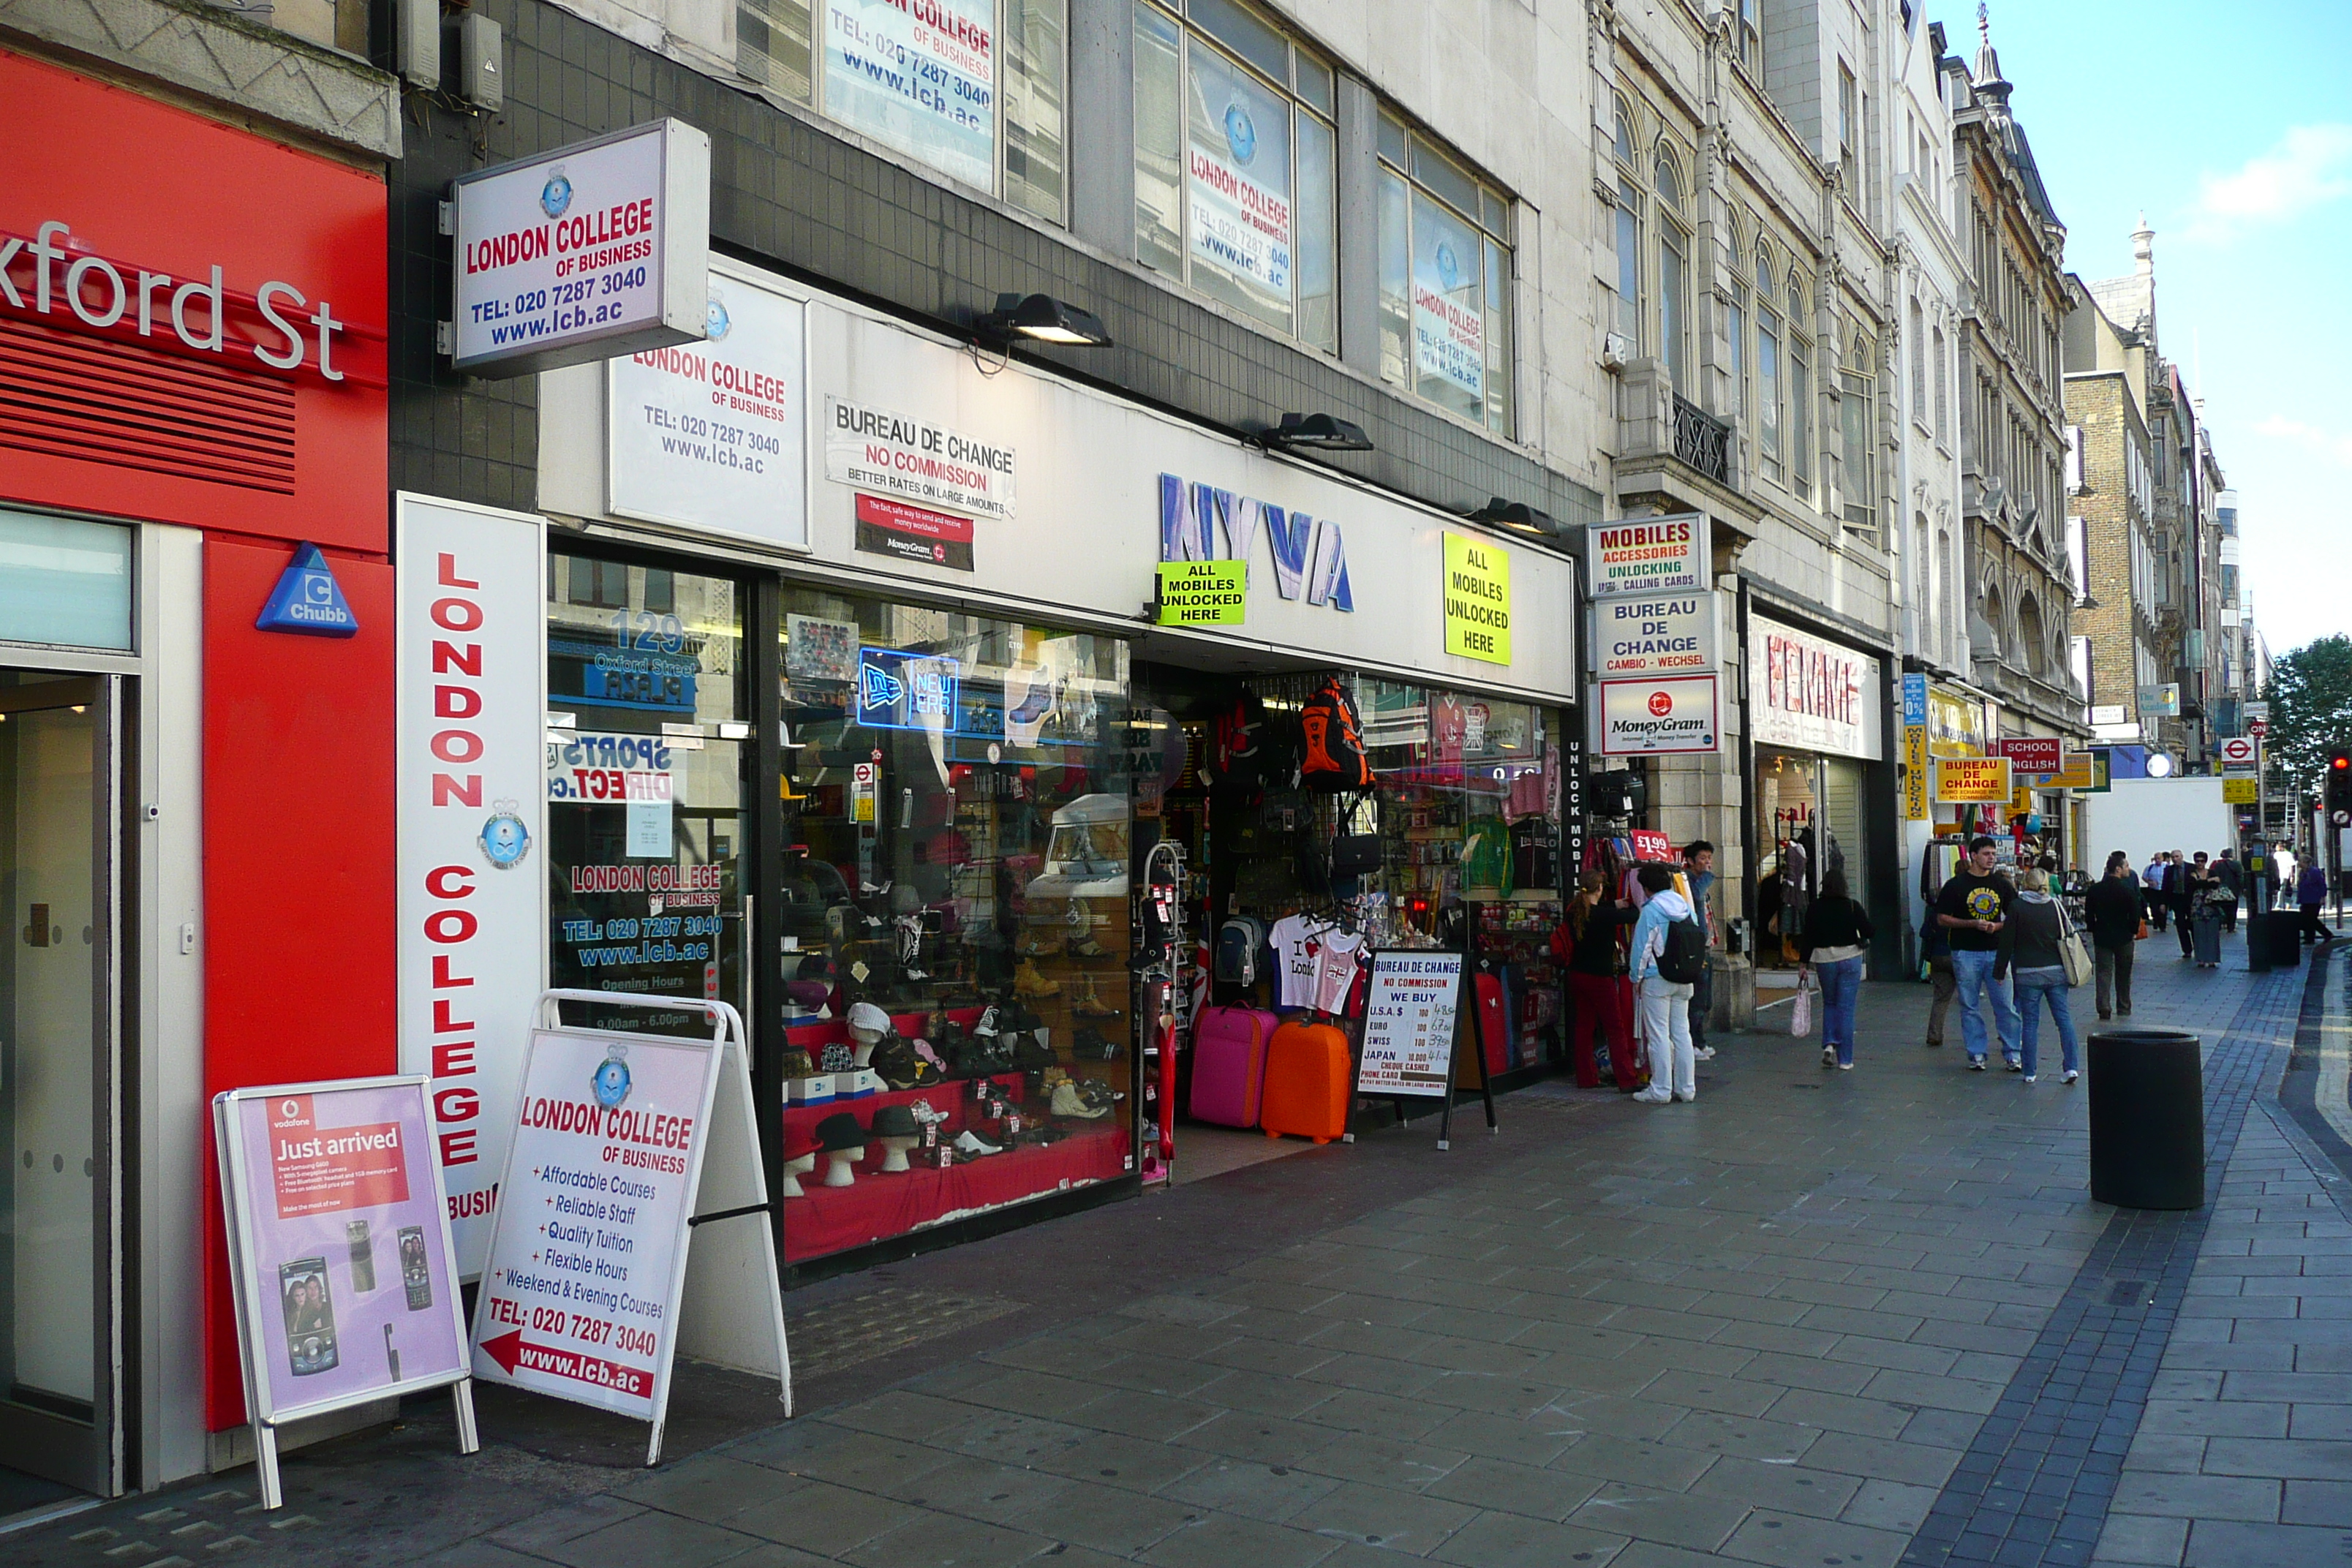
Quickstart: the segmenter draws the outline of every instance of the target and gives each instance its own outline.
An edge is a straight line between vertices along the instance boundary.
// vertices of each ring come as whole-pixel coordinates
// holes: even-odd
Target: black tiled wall
[[[498,116],[465,116],[413,96],[407,100],[406,153],[391,180],[392,474],[395,487],[525,510],[536,502],[534,378],[491,382],[453,375],[434,353],[434,323],[450,315],[449,241],[437,233],[437,205],[456,175],[668,114],[705,130],[713,140],[712,230],[717,244],[749,259],[939,325],[966,321],[1003,292],[1046,292],[1087,306],[1103,318],[1118,346],[1107,351],[1046,351],[1043,357],[1121,393],[1226,428],[1260,428],[1286,410],[1335,413],[1364,426],[1379,450],[1336,460],[1365,477],[1446,510],[1466,511],[1493,496],[1528,502],[1570,525],[1599,519],[1599,495],[1517,451],[1350,377],[1318,357],[1232,322],[1194,302],[899,168],[743,92],[653,54],[539,0],[482,0],[478,7],[507,28],[508,107]]]

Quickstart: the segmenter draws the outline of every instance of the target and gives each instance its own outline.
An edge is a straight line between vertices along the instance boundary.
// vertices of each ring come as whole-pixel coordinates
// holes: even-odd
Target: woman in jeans
[[[1604,1042],[1616,1086],[1629,1091],[1638,1088],[1632,1037],[1630,995],[1618,935],[1639,917],[1637,907],[1608,897],[1606,873],[1595,867],[1581,873],[1579,892],[1551,940],[1551,951],[1566,972],[1569,993],[1568,1039],[1579,1083],[1598,1083],[1591,1040],[1597,1029]]]
[[[1843,868],[1834,867],[1822,875],[1819,896],[1812,903],[1799,939],[1800,955],[1811,963],[1820,983],[1824,1008],[1822,1066],[1852,1070],[1855,1018],[1865,953],[1874,933],[1867,911],[1849,896]]]
[[[2038,1033],[2042,1003],[2046,1002],[2058,1031],[2063,1052],[2063,1081],[2072,1086],[2079,1078],[2079,1047],[2071,1013],[2068,984],[2060,945],[2065,931],[2062,906],[2042,889],[2041,878],[2034,878],[2031,887],[2021,889],[2012,918],[2014,995],[2022,1018],[2021,1067],[2025,1083],[2035,1083],[2038,1074]]]

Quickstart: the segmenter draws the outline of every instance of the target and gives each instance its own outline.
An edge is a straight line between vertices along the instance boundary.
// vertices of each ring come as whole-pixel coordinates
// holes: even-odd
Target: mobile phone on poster
[[[279,1266],[280,1291],[290,1370],[295,1376],[311,1375],[331,1370],[340,1363],[329,1276],[323,1256],[288,1261]]]
[[[397,1232],[397,1243],[407,1310],[413,1311],[427,1310],[433,1303],[430,1269],[425,1232],[421,1226],[404,1226]]]
[[[377,1288],[373,1239],[368,1221],[362,1219],[347,1222],[346,1229],[353,1291],[360,1294],[373,1293]]]

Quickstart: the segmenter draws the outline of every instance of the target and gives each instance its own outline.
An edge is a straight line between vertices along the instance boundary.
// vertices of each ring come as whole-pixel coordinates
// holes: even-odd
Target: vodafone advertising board
[[[1600,699],[1593,706],[1597,729],[1596,748],[1602,755],[1645,755],[1714,752],[1721,747],[1717,678],[1710,675],[1599,683]]]
[[[452,184],[455,219],[454,364],[475,374],[508,377],[704,337],[709,258],[709,140],[707,132],[667,119],[464,176]]]
[[[647,349],[609,361],[608,481],[611,510],[618,514],[800,548],[806,545],[804,304],[761,283],[751,269],[714,261],[708,284],[707,334],[701,342]]]
[[[397,835],[399,1051],[402,1071],[427,1076],[435,1124],[432,1137],[461,1268],[469,1279],[480,1271],[531,1010],[541,985],[542,945],[546,932],[543,538],[541,519],[403,494],[398,498],[395,780]]]

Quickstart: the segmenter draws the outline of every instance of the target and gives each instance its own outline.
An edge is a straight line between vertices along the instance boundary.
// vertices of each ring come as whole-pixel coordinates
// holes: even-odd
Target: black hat
[[[852,1113],[841,1112],[825,1117],[815,1125],[814,1133],[819,1148],[828,1152],[836,1152],[859,1147],[866,1141],[866,1130]]]
[[[871,1124],[871,1134],[876,1137],[920,1137],[920,1127],[909,1106],[902,1103],[893,1103],[880,1107],[874,1114]]]

